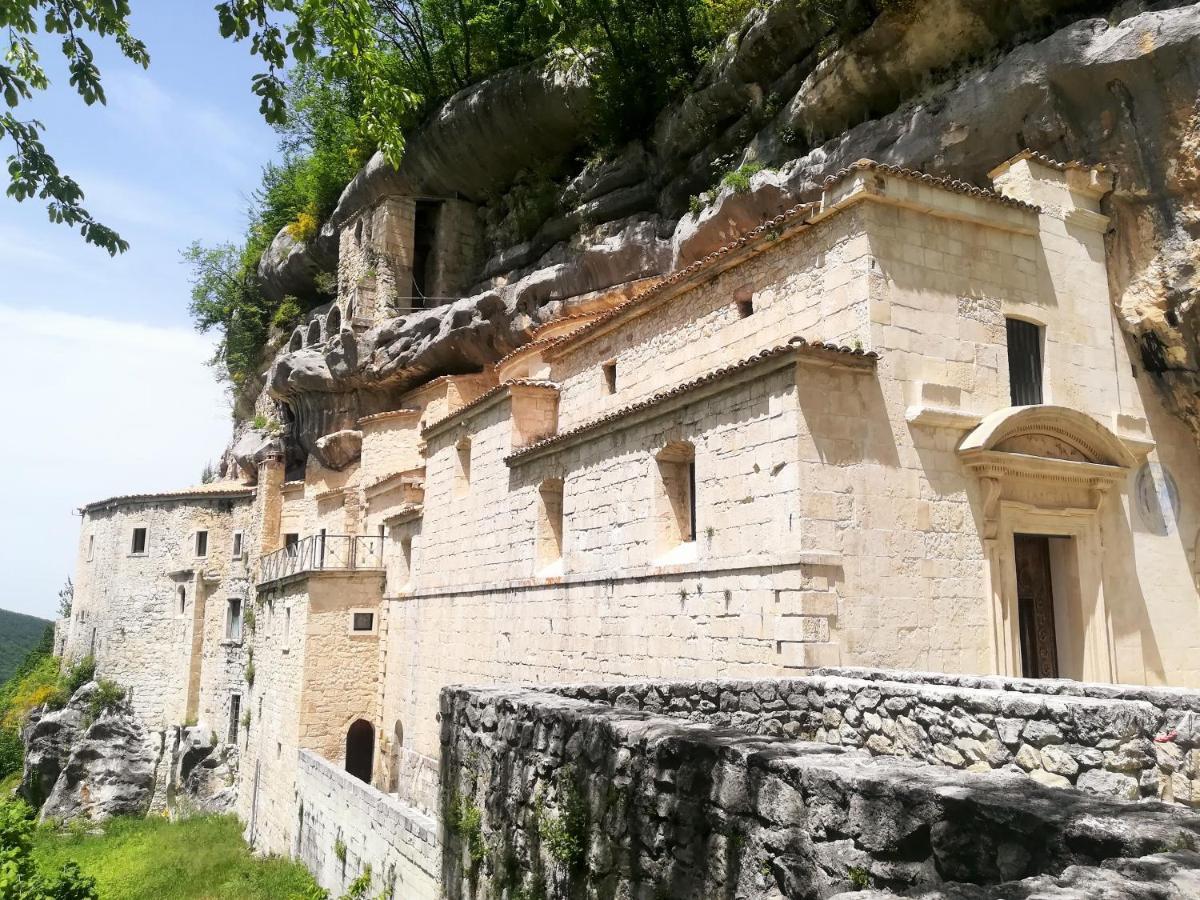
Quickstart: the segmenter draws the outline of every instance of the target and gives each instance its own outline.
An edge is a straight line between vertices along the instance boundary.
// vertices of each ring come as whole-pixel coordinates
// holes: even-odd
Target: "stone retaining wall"
[[[296,789],[299,824],[296,854],[322,885],[338,897],[369,866],[372,880],[365,896],[383,896],[416,900],[437,900],[441,897],[438,887],[440,852],[435,821],[341,770],[311,751],[300,751]]]
[[[1200,712],[1200,692],[1067,682],[938,675],[863,669],[826,669],[798,679],[651,682],[552,688],[554,692],[629,709],[636,709],[764,734],[863,748],[874,754],[898,755],[969,771],[1001,769],[1024,773],[1049,786],[1070,786],[1123,799],[1156,798],[1191,805],[1200,804]]]
[[[1156,801],[1129,802],[1046,786],[1010,772],[973,773],[841,747],[753,734],[538,690],[451,688],[442,692],[443,888],[448,898],[584,897],[679,898],[825,898],[860,889],[934,891],[940,900],[977,900],[984,897],[1195,896],[1200,884],[1200,814]]]

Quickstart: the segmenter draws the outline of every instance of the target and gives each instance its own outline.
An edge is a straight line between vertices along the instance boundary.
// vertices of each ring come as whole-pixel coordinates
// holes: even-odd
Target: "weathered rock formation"
[[[62,710],[34,713],[23,732],[27,759],[21,790],[23,797],[41,808],[41,820],[67,821],[79,818],[96,821],[119,815],[142,815],[149,809],[154,790],[155,769],[162,751],[161,736],[147,731],[127,708],[94,711],[92,704],[99,686],[91,682],[79,688]]]
[[[141,816],[152,810],[186,816],[194,812],[229,813],[236,799],[237,749],[219,742],[209,728],[191,727],[164,732],[147,730],[127,705],[96,711],[94,700],[99,686],[94,681],[80,687],[61,710],[41,708],[31,713],[21,734],[25,747],[25,768],[19,793],[40,812],[42,821],[101,820],[120,815]]]
[[[1116,189],[1109,198],[1112,300],[1137,355],[1175,411],[1200,435],[1200,315],[1197,311],[1200,152],[1200,5],[1037,0],[1000,4],[978,0],[894,4],[829,53],[829,24],[808,4],[779,0],[752,12],[681,103],[663,113],[651,140],[573,173],[564,165],[557,212],[528,241],[502,249],[484,264],[472,294],[443,307],[396,318],[362,334],[346,330],[326,344],[279,356],[269,376],[268,391],[295,412],[290,440],[309,452],[323,435],[353,426],[353,418],[386,407],[392,394],[433,375],[473,370],[527,341],[531,326],[561,312],[562,301],[682,267],[800,199],[811,199],[829,174],[863,156],[983,183],[994,164],[1028,146],[1056,158],[1105,162],[1116,172]],[[333,267],[337,226],[385,195],[455,195],[477,201],[504,188],[523,167],[564,161],[580,143],[589,94],[583,76],[523,69],[496,77],[453,98],[429,127],[414,137],[399,172],[374,158],[347,189],[336,212],[310,248],[281,235],[260,270],[272,293],[304,292],[312,272]],[[776,168],[754,174],[748,189],[720,185],[721,174],[749,161]]]

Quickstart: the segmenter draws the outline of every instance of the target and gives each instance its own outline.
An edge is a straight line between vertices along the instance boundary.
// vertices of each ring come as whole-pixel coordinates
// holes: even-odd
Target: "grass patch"
[[[115,819],[106,824],[102,834],[59,833],[43,828],[35,835],[33,854],[39,868],[46,872],[56,871],[64,863],[74,859],[85,874],[96,879],[100,900],[274,900],[318,896],[315,882],[301,864],[279,858],[254,858],[241,837],[242,826],[234,817],[199,817],[173,823],[163,819]]]

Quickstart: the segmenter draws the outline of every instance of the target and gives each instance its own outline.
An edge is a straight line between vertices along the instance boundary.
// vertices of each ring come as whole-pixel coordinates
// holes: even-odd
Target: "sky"
[[[52,79],[50,88],[19,108],[20,116],[42,120],[47,149],[84,190],[88,211],[131,243],[130,251],[116,258],[82,241],[76,230],[49,222],[44,207],[32,199],[20,204],[0,194],[0,374],[9,419],[0,442],[0,473],[5,483],[0,518],[0,607],[53,618],[59,588],[74,571],[81,504],[112,495],[170,489],[198,483],[205,463],[220,456],[231,429],[231,404],[209,365],[214,338],[196,333],[189,319],[189,272],[179,252],[196,239],[206,243],[238,240],[245,228],[248,197],[257,186],[262,165],[276,156],[276,136],[262,120],[248,81],[257,68],[246,46],[219,37],[213,0],[135,0],[132,31],[146,43],[152,60],[147,70],[124,61],[110,42],[91,36],[108,103],[87,108],[72,90],[54,43],[39,42]],[[11,144],[0,140],[0,159],[9,156]]]

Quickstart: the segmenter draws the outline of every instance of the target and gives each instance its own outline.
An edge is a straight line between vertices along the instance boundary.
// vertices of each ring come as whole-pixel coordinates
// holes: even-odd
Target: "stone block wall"
[[[824,898],[869,888],[953,900],[1004,896],[1049,898],[1187,896],[1200,882],[1200,816],[1188,809],[1155,802],[1129,802],[1041,784],[1010,772],[974,773],[842,747],[764,735],[527,688],[448,688],[442,693],[443,885],[448,898],[519,897]],[[1158,892],[1139,890],[1154,881]]]
[[[311,751],[299,752],[296,786],[298,825],[296,857],[306,865],[322,886],[339,896],[369,866],[372,878],[366,896],[381,896],[407,900],[439,900],[440,848],[435,820],[399,803],[392,797],[351,776]]]
[[[1189,805],[1200,804],[1200,716],[1191,709],[1200,704],[1200,693],[1157,691],[1105,685],[1011,679],[926,676],[877,670],[849,669],[850,678],[830,669],[803,678],[776,680],[669,681],[555,688],[554,692],[630,710],[640,710],[743,731],[864,749],[873,754],[902,756],[966,771],[1006,770],[1055,787],[1074,786],[1093,793],[1126,799],[1155,798]],[[1073,693],[1052,693],[1059,685]]]
[[[149,729],[182,723],[189,717],[204,719],[220,710],[244,663],[240,644],[225,642],[225,614],[231,598],[248,604],[245,561],[232,559],[233,535],[241,531],[243,549],[252,547],[257,535],[252,499],[244,489],[234,488],[232,497],[168,496],[129,498],[86,508],[83,520],[72,617],[64,626],[63,656],[72,661],[93,653],[100,674],[127,688],[134,710]],[[146,547],[143,553],[132,553],[134,528],[146,528]],[[207,531],[207,556],[195,556],[197,530]]]

